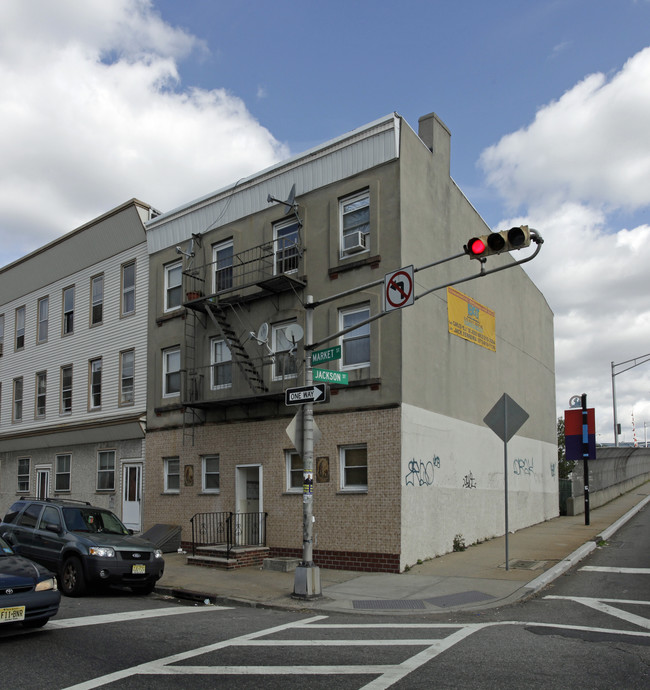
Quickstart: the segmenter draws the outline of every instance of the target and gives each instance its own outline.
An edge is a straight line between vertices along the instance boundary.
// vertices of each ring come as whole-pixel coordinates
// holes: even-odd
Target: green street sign
[[[319,351],[313,351],[311,357],[311,361],[312,365],[334,360],[341,358],[341,346],[334,346],[334,347]]]
[[[345,385],[348,385],[348,373],[333,370],[312,368],[313,381]]]

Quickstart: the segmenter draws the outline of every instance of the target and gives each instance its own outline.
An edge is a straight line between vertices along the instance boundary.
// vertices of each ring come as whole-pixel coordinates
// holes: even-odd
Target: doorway
[[[49,494],[50,478],[51,467],[36,467],[36,498],[42,500],[48,498]]]
[[[239,545],[257,545],[263,542],[263,478],[261,465],[236,466],[236,491],[235,500],[236,508],[235,543]]]
[[[140,532],[142,527],[141,517],[142,477],[142,463],[136,462],[126,462],[123,464],[122,491],[122,520],[125,526],[135,532]]]

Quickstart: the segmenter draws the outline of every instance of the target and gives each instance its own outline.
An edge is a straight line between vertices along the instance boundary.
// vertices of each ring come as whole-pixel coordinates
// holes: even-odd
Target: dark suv
[[[68,596],[79,596],[84,593],[88,584],[128,586],[135,592],[147,594],[153,591],[156,582],[162,577],[164,570],[162,551],[145,539],[134,536],[111,511],[82,502],[65,500],[23,498],[13,504],[0,524],[0,534],[16,552],[39,563],[57,573],[61,591]]]

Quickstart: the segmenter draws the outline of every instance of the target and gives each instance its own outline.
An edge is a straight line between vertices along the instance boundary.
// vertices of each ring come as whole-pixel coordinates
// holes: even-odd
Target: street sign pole
[[[309,400],[304,404],[303,413],[303,557],[301,564],[295,569],[294,588],[294,596],[302,598],[313,598],[321,595],[320,569],[313,564],[313,497],[314,475],[314,459],[313,455],[314,435],[313,400]],[[312,378],[311,351],[309,347],[313,342],[313,320],[314,316],[313,297],[309,294],[306,298],[305,311],[305,387],[312,386],[313,382]]]
[[[587,394],[582,394],[581,398],[582,416],[582,440],[583,462],[584,499],[585,515],[584,523],[586,526],[590,525],[589,475],[588,462],[590,453],[589,448],[588,423]]]

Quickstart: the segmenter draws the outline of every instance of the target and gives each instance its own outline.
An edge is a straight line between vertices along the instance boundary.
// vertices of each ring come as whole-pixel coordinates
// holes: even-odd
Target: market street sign
[[[339,384],[344,385],[348,385],[348,373],[333,370],[313,368],[312,370],[313,380],[322,382]]]
[[[285,389],[285,405],[291,405],[304,404],[310,402],[323,402],[326,400],[327,386],[324,384],[313,384],[315,385]]]
[[[311,357],[311,363],[312,365],[334,360],[341,359],[341,346],[335,346],[324,350],[316,351],[312,352]]]

